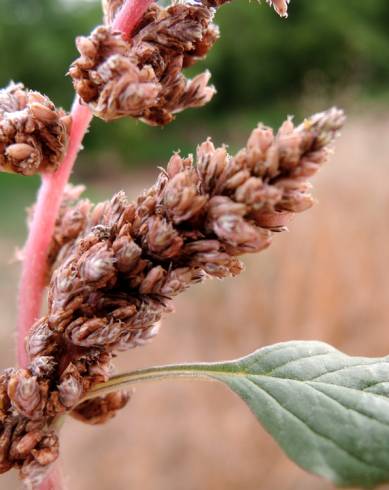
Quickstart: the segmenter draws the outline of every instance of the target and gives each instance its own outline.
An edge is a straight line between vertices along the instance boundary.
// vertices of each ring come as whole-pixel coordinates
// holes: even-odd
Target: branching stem
[[[42,184],[38,194],[35,211],[25,248],[19,294],[19,310],[17,329],[18,334],[17,349],[18,361],[20,365],[25,367],[29,362],[25,350],[24,342],[29,330],[39,315],[46,281],[48,248],[50,244],[64,189],[68,181],[82,143],[82,141],[92,119],[92,115],[87,107],[80,104],[77,98],[72,108],[72,124],[68,152],[59,170],[54,174],[43,174],[42,179]],[[129,37],[132,31],[153,0],[127,0],[115,19],[113,26],[116,30],[120,30],[124,36]]]
[[[223,364],[213,363],[209,364],[203,363],[198,364],[191,364],[173,365],[148,368],[118,375],[110,378],[107,382],[95,385],[80,402],[100,396],[120,390],[129,390],[133,384],[142,382],[178,378],[192,379],[199,378],[211,381],[215,380],[217,376],[223,376]]]
[[[43,174],[41,186],[38,195],[33,218],[25,248],[19,294],[19,313],[17,329],[18,334],[17,351],[19,365],[26,367],[28,363],[28,358],[25,348],[25,339],[29,330],[40,314],[42,298],[46,282],[48,249],[50,244],[64,189],[68,181],[83,139],[93,115],[87,107],[81,105],[76,99],[72,111],[72,124],[68,152],[59,170],[53,174]]]
[[[38,195],[34,215],[29,231],[29,235],[25,246],[18,301],[17,342],[17,356],[19,365],[24,367],[28,366],[28,358],[25,348],[25,339],[30,329],[39,316],[46,283],[48,252],[64,190],[70,176],[83,140],[92,119],[91,111],[76,99],[72,109],[72,125],[68,150],[67,154],[59,170],[53,174],[43,174],[41,186]],[[116,30],[120,30],[126,38],[130,37],[133,30],[153,0],[126,0],[116,18],[113,25]],[[41,485],[40,490],[60,490],[64,488],[61,482],[58,468],[55,468],[45,482]]]
[[[125,38],[129,39],[132,32],[142,17],[144,13],[154,0],[126,0],[120,11],[118,13],[113,23],[113,28],[116,30],[121,32]]]

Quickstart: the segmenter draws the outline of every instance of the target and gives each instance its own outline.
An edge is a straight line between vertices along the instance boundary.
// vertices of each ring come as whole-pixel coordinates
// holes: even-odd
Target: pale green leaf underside
[[[373,487],[380,483],[389,482],[389,358],[372,358],[350,357],[323,343],[298,341],[279,344],[261,349],[246,357],[231,362],[174,366],[154,368],[112,378],[107,384],[99,386],[88,396],[90,397],[144,380],[171,377],[205,377],[223,382],[244,400],[264,427],[275,439],[291,459],[307,470],[330,480],[340,486]]]

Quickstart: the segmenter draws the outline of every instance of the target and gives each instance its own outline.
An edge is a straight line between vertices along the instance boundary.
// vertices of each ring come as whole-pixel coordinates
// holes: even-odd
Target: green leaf
[[[125,387],[135,382],[173,377],[200,377],[220,381],[229,387],[245,401],[260,422],[279,444],[290,458],[303,468],[327,479],[339,486],[353,486],[369,488],[389,481],[389,357],[375,358],[350,357],[321,342],[296,342],[278,344],[258,350],[249,356],[233,361],[221,363],[170,366],[143,370],[113,378],[107,383],[96,387],[88,396],[89,398]]]

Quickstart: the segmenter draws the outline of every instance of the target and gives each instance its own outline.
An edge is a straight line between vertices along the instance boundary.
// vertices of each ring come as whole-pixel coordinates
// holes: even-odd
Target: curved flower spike
[[[0,474],[16,466],[27,483],[41,481],[58,455],[58,439],[50,423],[57,416],[70,411],[76,419],[92,424],[104,423],[128,402],[128,395],[118,392],[77,405],[96,384],[107,381],[112,373],[112,360],[116,352],[127,350],[146,344],[157,334],[161,317],[173,311],[174,297],[208,277],[221,278],[238,275],[244,268],[238,256],[262,251],[269,245],[273,234],[284,230],[290,214],[305,211],[313,204],[308,180],[327,159],[329,149],[344,122],[343,112],[335,109],[312,116],[296,128],[289,118],[277,132],[260,125],[252,131],[245,146],[234,157],[228,154],[225,147],[216,148],[209,139],[198,146],[196,159],[174,154],[154,185],[134,202],[128,202],[124,193],[118,193],[111,200],[92,207],[86,200],[72,206],[72,201],[78,198],[81,188],[68,189],[57,224],[50,260],[57,264],[50,283],[48,313],[34,325],[25,343],[32,363],[25,369],[9,369],[0,374]]]
[[[225,147],[215,148],[210,139],[198,146],[195,165],[192,156],[184,159],[178,154],[173,155],[157,182],[134,203],[129,203],[123,193],[119,193],[109,202],[102,203],[92,209],[85,205],[89,218],[84,217],[82,230],[72,242],[57,236],[57,243],[67,243],[61,252],[50,285],[47,325],[52,332],[64,337],[76,347],[104,349],[108,352],[132,348],[145,342],[156,333],[155,327],[164,313],[172,311],[171,299],[191,285],[208,276],[220,278],[237,275],[243,268],[237,257],[243,254],[259,252],[269,246],[274,232],[284,231],[289,215],[307,210],[314,204],[309,180],[327,159],[330,146],[344,123],[344,112],[334,108],[326,112],[314,115],[296,127],[289,118],[275,134],[272,129],[260,125],[252,131],[244,148],[233,156],[228,155]],[[29,338],[29,345],[41,344],[41,322],[37,322]],[[52,352],[53,335],[47,335],[47,349],[41,348],[38,355]],[[67,230],[59,222],[58,230]]]

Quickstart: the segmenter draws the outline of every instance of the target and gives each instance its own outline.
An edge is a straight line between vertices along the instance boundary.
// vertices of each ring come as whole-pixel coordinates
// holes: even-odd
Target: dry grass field
[[[165,319],[160,335],[153,344],[129,353],[118,359],[117,366],[122,371],[155,364],[201,360],[220,360],[238,357],[266,344],[291,339],[320,339],[351,354],[381,356],[389,352],[389,116],[351,118],[337,146],[336,155],[315,181],[315,194],[320,203],[311,211],[294,219],[289,232],[275,237],[271,249],[245,260],[247,270],[238,278],[222,282],[210,281],[182,295],[176,303],[176,313]],[[305,473],[289,461],[259,425],[244,404],[224,387],[201,382],[169,382],[139,386],[129,406],[105,427],[88,427],[70,419],[65,425],[62,440],[63,467],[69,490],[330,490],[331,485]],[[7,265],[14,245],[3,236],[0,243],[1,265],[0,286],[1,324],[0,334],[1,352],[0,368],[13,363],[13,337],[17,267]],[[12,490],[19,488],[14,474],[0,477],[0,490]],[[134,193],[148,183],[143,178],[131,183],[128,175],[128,187]]]

